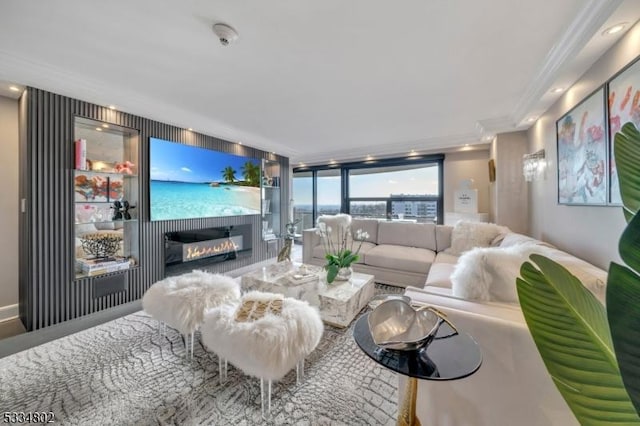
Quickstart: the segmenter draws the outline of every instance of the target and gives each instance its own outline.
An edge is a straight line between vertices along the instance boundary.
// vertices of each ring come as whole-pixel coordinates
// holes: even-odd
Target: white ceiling
[[[371,153],[379,156],[405,153],[411,149],[429,151],[478,142],[498,132],[528,127],[527,117],[541,114],[559,95],[548,94],[554,84],[570,85],[621,35],[601,37],[601,30],[622,20],[632,24],[640,18],[640,0],[482,0],[405,0],[399,3],[381,0],[288,0],[274,1],[164,0],[110,0],[3,0],[0,4],[0,80],[37,87],[103,105],[114,104],[121,110],[281,154],[303,162],[354,159]],[[241,37],[232,46],[222,48],[211,30],[211,24],[222,21],[234,27]]]

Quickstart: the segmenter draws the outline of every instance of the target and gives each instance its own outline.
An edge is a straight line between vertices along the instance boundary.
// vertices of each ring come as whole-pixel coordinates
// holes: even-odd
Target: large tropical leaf
[[[556,262],[534,253],[530,258],[538,267],[526,261],[521,267],[521,278],[517,278],[517,288],[521,306],[528,326],[548,371],[562,395],[581,424],[608,424],[615,423],[640,424],[640,420],[623,384],[614,352],[604,307],[580,282],[577,278]]]
[[[640,145],[640,133],[633,123],[626,123],[618,133],[614,136],[614,153],[620,188],[621,196],[624,208],[625,217],[628,223],[640,207]]]
[[[617,359],[624,384],[637,412],[640,413],[640,277],[637,273],[640,269],[640,217],[637,213],[640,206],[640,134],[633,123],[626,123],[614,139],[614,150],[624,214],[628,224],[620,239],[619,246],[620,255],[629,268],[611,262],[607,283],[607,307],[608,319]]]
[[[613,343],[623,382],[636,409],[640,414],[640,324],[638,312],[640,305],[640,278],[629,268],[612,263],[610,267],[607,290],[607,311]]]

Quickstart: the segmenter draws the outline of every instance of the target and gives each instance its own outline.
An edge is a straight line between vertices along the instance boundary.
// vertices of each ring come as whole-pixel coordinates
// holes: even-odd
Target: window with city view
[[[436,222],[438,217],[438,204],[440,200],[439,163],[428,163],[426,164],[414,164],[349,170],[349,211],[352,216],[375,217],[393,219],[414,220],[418,222]]]
[[[305,171],[293,173],[293,183],[292,194],[294,202],[293,212],[294,216],[294,220],[299,220],[298,229],[306,229],[314,227],[313,207],[314,203],[313,190],[313,171]]]
[[[442,215],[442,173],[443,155],[419,161],[405,159],[383,160],[373,165],[368,162],[358,163],[351,163],[342,167],[318,166],[311,169],[294,169],[293,180],[294,218],[302,220],[298,228],[306,229],[314,226],[315,220],[319,215],[346,212],[355,217],[364,217],[422,222],[437,222]],[[347,181],[342,181],[343,175]]]

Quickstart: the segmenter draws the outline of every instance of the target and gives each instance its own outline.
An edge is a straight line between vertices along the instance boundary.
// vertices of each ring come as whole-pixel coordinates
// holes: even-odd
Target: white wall
[[[459,182],[465,179],[473,178],[475,182],[475,188],[478,189],[478,212],[483,213],[489,212],[489,179],[488,170],[489,150],[475,150],[473,151],[462,151],[445,154],[444,169],[444,212],[452,212],[454,207],[454,193],[459,187]]]
[[[611,260],[620,261],[617,249],[618,240],[625,226],[623,215],[620,207],[594,207],[557,205],[557,158],[555,122],[559,118],[609,79],[622,68],[635,59],[640,52],[640,24],[636,24],[622,39],[608,51],[542,116],[528,132],[529,148],[530,153],[545,148],[547,163],[546,180],[529,183],[530,215],[530,230],[533,236],[549,242],[606,270]]]
[[[17,310],[6,309],[8,306],[17,305],[18,301],[18,262],[19,258],[18,245],[19,238],[18,227],[19,212],[18,207],[18,185],[19,181],[18,166],[18,101],[13,99],[0,96],[0,153],[0,181],[2,185],[0,200],[0,235],[2,235],[2,243],[0,249],[0,321],[4,319],[10,314],[12,316],[17,315]]]

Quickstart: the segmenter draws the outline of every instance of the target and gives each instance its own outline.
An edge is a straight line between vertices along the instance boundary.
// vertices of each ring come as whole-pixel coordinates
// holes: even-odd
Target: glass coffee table
[[[349,281],[335,281],[329,285],[326,281],[326,272],[322,267],[313,265],[306,265],[290,262],[279,262],[261,268],[242,276],[241,283],[243,291],[254,290],[283,294],[285,296],[307,301],[312,305],[318,307],[322,318],[325,323],[338,327],[348,327],[356,316],[367,304],[374,295],[375,289],[374,276],[355,272]]]
[[[374,343],[368,324],[368,312],[357,320],[353,333],[354,339],[362,351],[376,362],[391,370],[409,377],[405,391],[399,408],[397,425],[421,425],[415,414],[417,391],[417,379],[446,381],[460,379],[471,375],[479,369],[482,361],[482,356],[478,345],[472,337],[466,333],[454,331],[448,324],[444,323],[440,328],[433,341],[425,347],[410,351],[390,350],[381,348]]]

